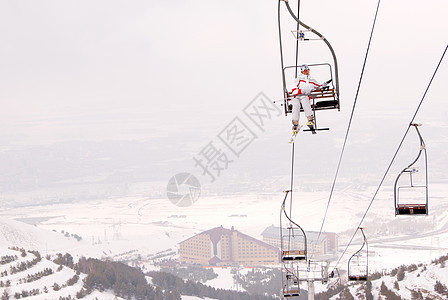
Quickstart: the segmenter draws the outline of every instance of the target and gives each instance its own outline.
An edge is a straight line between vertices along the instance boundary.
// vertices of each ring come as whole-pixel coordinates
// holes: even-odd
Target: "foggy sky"
[[[183,171],[195,172],[205,181],[191,159],[200,152],[261,91],[271,100],[281,99],[282,95],[277,19],[277,1],[96,1],[0,1],[0,102],[0,154],[4,167],[3,189],[20,190],[24,187],[42,188],[39,182],[49,183],[39,175],[46,167],[69,174],[84,167],[82,159],[97,154],[92,160],[103,163],[93,166],[91,175],[121,173],[125,179],[132,175],[135,181],[153,181],[160,173],[160,182],[166,182],[171,174]],[[427,3],[400,0],[381,4],[353,123],[353,132],[349,139],[347,165],[360,166],[364,157],[375,156],[377,160],[368,163],[378,167],[377,176],[388,162],[419,102],[447,43],[446,1],[438,0]],[[341,112],[325,113],[318,121],[332,128],[329,133],[304,136],[300,142],[307,159],[303,173],[311,167],[321,171],[331,179],[351,111],[376,7],[376,1],[339,0],[302,1],[301,16],[304,22],[324,34],[336,51],[340,68]],[[227,172],[222,182],[252,180],[258,176],[287,175],[289,150],[290,118],[282,116],[274,119]],[[448,63],[445,59],[421,109],[417,121],[424,123],[423,131],[433,146],[432,162],[440,167],[442,162],[446,163],[446,133],[448,112],[445,101]],[[301,62],[320,62],[329,60],[326,48],[302,46]],[[293,52],[294,40],[290,34],[290,40],[285,40],[285,51]],[[294,29],[294,23],[284,14],[284,29]],[[49,181],[67,180],[70,176],[57,175]],[[448,179],[439,168],[436,179]],[[73,166],[67,165],[66,160],[81,162]],[[138,173],[126,170],[126,166],[134,170],[138,164]],[[351,175],[360,167],[346,171]]]

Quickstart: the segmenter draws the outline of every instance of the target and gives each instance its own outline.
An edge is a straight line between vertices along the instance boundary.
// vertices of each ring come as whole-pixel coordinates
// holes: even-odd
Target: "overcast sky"
[[[189,149],[179,159],[189,160],[222,130],[261,91],[271,100],[281,99],[282,95],[277,19],[277,0],[254,1],[181,0],[167,1],[12,1],[0,1],[0,102],[0,150],[17,149],[31,145],[47,145],[62,141],[81,141],[128,140],[153,141],[153,146],[162,150],[167,147],[165,139],[160,144],[156,138],[172,137],[171,143],[179,149]],[[353,125],[366,140],[350,140],[351,144],[366,142],[379,125],[384,130],[377,135],[393,135],[387,154],[396,146],[418,104],[447,43],[448,24],[446,17],[448,6],[446,0],[420,1],[382,1],[379,12]],[[340,77],[341,113],[334,112],[319,121],[333,128],[328,136],[314,139],[315,147],[331,143],[336,149],[340,147],[353,103],[376,7],[378,1],[360,0],[303,0],[301,10],[301,20],[323,34],[332,44],[338,58]],[[446,57],[419,114],[420,122],[427,122],[435,141],[446,140],[448,110],[446,104],[446,83],[448,79],[448,60]],[[313,41],[313,46],[302,45],[300,60],[304,63],[331,62],[326,46]],[[283,141],[289,138],[290,116],[275,119],[264,138],[276,137]],[[293,53],[293,35],[285,35],[284,52]],[[296,28],[290,17],[282,13],[284,31]],[[403,120],[402,127],[391,129],[384,126],[393,120]],[[251,155],[267,149],[257,148]]]

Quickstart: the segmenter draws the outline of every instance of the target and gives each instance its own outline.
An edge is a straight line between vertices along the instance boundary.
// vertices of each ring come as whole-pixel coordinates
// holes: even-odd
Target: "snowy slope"
[[[383,282],[388,289],[403,299],[413,299],[412,292],[421,292],[424,299],[446,299],[446,296],[440,294],[435,291],[435,284],[438,281],[445,285],[448,283],[448,271],[443,264],[429,263],[431,264],[421,264],[414,270],[406,271],[403,278],[399,279],[397,275],[393,276],[389,274],[381,277],[380,279],[372,280],[372,294],[375,299],[380,299],[381,294],[384,300],[384,294],[381,293],[381,287]],[[350,292],[356,299],[365,295],[364,289],[365,283],[354,282],[348,284]],[[339,294],[332,297],[333,300],[337,299],[341,295]]]
[[[218,275],[217,277],[211,280],[209,280],[204,283],[205,285],[213,287],[217,289],[222,289],[240,291],[246,291],[238,284],[237,284],[233,278],[233,274],[231,273],[232,269],[232,267],[212,267],[213,271]],[[244,269],[239,271],[242,273],[246,272],[243,270],[247,270],[249,269]]]
[[[234,226],[237,230],[261,240],[261,233],[267,226],[278,225],[279,208],[283,193],[274,193],[235,195],[226,197],[210,196],[202,199],[190,207],[178,207],[172,204],[166,199],[148,199],[144,197],[128,197],[70,204],[48,205],[28,207],[0,211],[1,224],[19,216],[23,219],[43,219],[34,226],[28,227],[34,233],[26,236],[27,230],[21,231],[27,224],[16,225],[12,234],[10,229],[2,229],[4,238],[0,232],[0,245],[22,245],[29,249],[38,248],[42,253],[66,250],[76,257],[81,255],[100,258],[104,256],[114,257],[121,253],[136,251],[144,258],[166,250],[177,251],[177,244],[198,233],[221,225],[227,228]],[[412,263],[427,262],[446,253],[448,249],[448,205],[445,200],[446,185],[432,185],[432,196],[441,200],[431,202],[429,217],[395,217],[391,203],[391,191],[387,190],[378,196],[364,222],[365,230],[372,252],[370,269],[375,270],[391,269],[398,264],[408,264],[411,257]],[[356,187],[348,186],[346,190],[333,197],[324,227],[325,231],[338,233],[341,253],[353,233],[362,215],[370,200],[371,189],[356,192],[350,191]],[[295,193],[297,200],[293,207],[293,219],[299,219],[305,230],[319,230],[327,202],[328,192],[299,190]],[[42,238],[40,243],[35,239],[42,234],[34,231],[40,228],[50,232],[56,229],[55,238],[62,231],[79,234],[83,238],[81,242],[70,240],[53,242],[54,237]],[[357,239],[346,253],[352,253],[357,250]],[[406,249],[407,256],[400,255]],[[344,257],[341,264],[348,258]]]
[[[206,298],[201,298],[193,296],[181,296],[181,299],[184,300],[216,300],[216,299],[205,297]]]
[[[20,222],[10,219],[1,218],[0,221],[0,246],[13,246],[22,247],[26,249],[44,251],[46,250],[51,251],[62,251],[66,248],[68,249],[76,247],[79,247],[79,242],[73,239],[62,238],[61,234],[56,233]]]
[[[231,227],[259,239],[262,231],[267,227],[278,222],[279,207],[283,193],[263,193],[226,196],[210,196],[202,198],[191,207],[178,207],[172,204],[166,199],[148,199],[143,196],[116,198],[69,204],[47,205],[0,210],[0,246],[17,246],[32,250],[39,250],[42,255],[68,252],[76,259],[81,256],[133,261],[150,269],[152,261],[150,258],[161,252],[177,252],[177,244],[193,235],[217,226]],[[374,271],[388,271],[401,265],[426,263],[448,252],[448,203],[444,201],[446,193],[446,184],[431,186],[432,199],[429,217],[394,217],[391,202],[391,189],[386,189],[379,194],[364,223],[367,237],[369,241],[369,270]],[[339,233],[339,255],[343,251],[370,199],[373,189],[367,188],[352,192],[359,187],[348,184],[344,190],[335,195],[331,203],[324,230]],[[295,192],[298,201],[294,205],[293,218],[299,220],[306,230],[319,230],[328,195],[325,191],[300,189]],[[231,274],[222,273],[216,279],[205,284],[218,288],[234,289]],[[355,252],[360,245],[356,238],[340,262],[339,268],[346,269],[346,263],[351,253]],[[81,241],[65,237],[61,232],[75,233],[83,237]],[[327,287],[316,284],[316,292],[323,291]],[[35,226],[23,223],[30,220],[34,222]],[[23,222],[16,221],[19,217]]]
[[[87,276],[81,273],[77,282],[71,285],[67,285],[67,281],[75,276],[76,272],[72,269],[65,267],[60,268],[60,266],[49,260],[42,258],[40,262],[22,271],[12,274],[11,267],[17,266],[22,263],[31,262],[36,256],[28,251],[26,256],[22,257],[21,252],[3,247],[0,247],[0,252],[1,256],[17,256],[17,259],[9,263],[0,266],[0,273],[7,272],[7,275],[0,277],[0,281],[4,283],[4,287],[0,287],[0,294],[7,292],[11,298],[17,293],[36,291],[36,293],[27,297],[27,299],[57,299],[60,297],[75,297],[76,293],[82,289],[83,284],[82,280]],[[95,291],[87,298],[91,299],[98,296],[98,299],[114,299],[115,296],[109,292],[101,292]],[[41,277],[39,279],[30,281],[29,278],[47,269],[52,269],[52,274]],[[55,285],[61,288],[54,288]]]

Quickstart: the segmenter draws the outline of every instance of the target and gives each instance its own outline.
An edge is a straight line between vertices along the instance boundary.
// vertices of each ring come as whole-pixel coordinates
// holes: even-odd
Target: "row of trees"
[[[76,234],[70,234],[70,233],[63,230],[61,230],[61,234],[62,234],[66,237],[71,237],[75,238],[78,242],[82,240],[82,237]],[[54,233],[55,232],[57,231],[53,229]]]
[[[30,268],[35,265],[39,262],[37,259],[33,259],[32,261],[21,262],[19,263],[15,266],[11,266],[10,269],[10,273],[11,275],[16,273],[24,271]]]
[[[441,264],[441,267],[445,267],[445,263],[448,259],[448,255],[446,255],[439,257],[439,258],[432,261],[432,263],[437,264]]]
[[[26,270],[40,262],[42,258],[38,251],[27,251],[32,254],[36,257],[31,261],[21,262],[16,265],[10,267],[10,274],[14,274]],[[49,276],[55,272],[50,268],[46,268],[42,271],[38,272],[34,274],[29,274],[25,277],[18,280],[19,284],[22,283],[26,283],[38,280],[45,276]],[[54,261],[55,263],[59,264],[58,272],[64,267],[62,266],[65,265],[72,268],[74,267],[73,258],[69,253],[65,254],[66,255],[58,254]],[[44,287],[42,292],[38,288],[27,291],[28,290],[23,290],[14,294],[14,298],[17,299],[38,295],[41,293],[48,293],[48,288]],[[75,284],[79,281],[79,271],[74,276],[68,279],[64,284],[60,285],[55,282],[51,287],[55,292],[67,286],[71,286]],[[0,287],[8,287],[12,283],[8,279],[5,284],[0,280]],[[14,247],[12,250],[16,250],[22,252],[22,257],[26,257],[26,251],[21,248]],[[6,300],[10,297],[5,289],[1,299],[2,300]],[[5,277],[9,273],[5,271]],[[48,260],[51,257],[47,257]]]
[[[21,257],[26,257],[27,255],[26,250],[24,248],[20,248],[15,246],[13,247],[8,248],[15,251],[17,251],[21,252]]]
[[[396,268],[392,269],[390,273],[386,273],[382,274],[378,272],[369,275],[368,281],[362,284],[363,293],[362,297],[357,293],[357,298],[373,299],[372,290],[372,281],[379,279],[384,275],[388,275],[397,278],[393,285],[393,289],[400,290],[400,286],[399,282],[404,280],[406,276],[406,271],[407,273],[418,271],[420,267],[422,271],[426,271],[427,267],[422,264],[416,265],[415,263],[410,265],[402,265]],[[315,299],[318,300],[328,299],[336,295],[340,296],[336,299],[355,299],[351,294],[348,286],[339,284],[330,288],[325,292],[316,295]],[[387,287],[383,281],[380,287],[380,294],[386,298],[391,300],[402,299],[402,297]],[[448,300],[448,288],[444,284],[437,280],[434,286],[435,292],[447,298]],[[430,298],[425,298],[422,291],[418,289],[414,290],[410,289],[412,299],[428,299]],[[432,261],[433,264],[439,264],[443,267],[446,260],[448,260],[448,254]],[[415,276],[419,277],[420,273]]]
[[[151,277],[154,285],[164,290],[175,291],[176,293],[189,296],[206,297],[217,299],[247,300],[270,300],[275,299],[272,297],[253,294],[249,294],[248,292],[241,292],[219,289],[218,289],[188,280],[184,280],[169,273],[163,272],[151,272],[146,275]]]
[[[132,298],[141,299],[156,299],[157,294],[154,288],[148,284],[144,275],[140,269],[130,267],[120,262],[107,261],[103,261],[96,259],[82,257],[76,265],[75,269],[80,272],[88,274],[84,281],[84,291],[80,291],[79,296],[84,296],[86,295],[95,289],[102,291],[109,289],[113,290],[115,295],[128,299]],[[159,295],[163,297],[163,292]]]
[[[397,277],[397,281],[402,281],[405,277],[405,273],[408,272],[412,272],[417,271],[419,267],[423,266],[421,263],[418,267],[416,264],[412,264],[408,266],[404,265],[402,265],[398,267],[391,270],[390,275],[391,276],[395,276]],[[426,270],[426,268],[424,265],[423,270]]]
[[[6,282],[0,281],[0,287],[9,287],[11,285],[11,281],[10,280],[6,280]]]
[[[0,259],[0,265],[4,265],[14,261],[18,259],[17,255],[8,255],[4,256],[1,256]]]
[[[78,282],[79,278],[78,274],[73,276],[73,277],[67,280],[65,284],[61,285],[55,282],[52,286],[53,291],[57,291],[67,286],[71,286]],[[17,292],[14,294],[14,298],[17,299],[24,298],[41,294],[41,291],[36,288],[29,291],[25,290],[20,291],[22,292]],[[10,297],[7,291],[8,290],[5,290],[1,298],[1,300],[8,300]],[[43,289],[43,293],[48,293],[48,288],[45,286]],[[75,299],[70,296],[66,299]]]
[[[24,291],[20,292],[16,292],[14,295],[15,300],[16,299],[25,298],[31,296],[39,295],[40,293],[39,289],[36,288],[29,291],[22,290]]]
[[[161,268],[162,272],[170,273],[181,278],[198,282],[205,282],[215,278],[219,276],[211,269],[204,268],[199,265],[193,265],[191,266],[180,267],[172,268]]]
[[[28,274],[26,277],[22,278],[19,279],[19,284],[32,282],[40,279],[43,277],[48,276],[54,273],[52,269],[50,268],[45,268],[45,269],[34,274]]]
[[[83,289],[76,294],[77,298],[83,298],[95,289],[100,291],[109,290],[113,290],[115,295],[128,299],[152,299],[181,300],[180,294],[202,297],[208,297],[217,299],[252,300],[271,300],[271,297],[227,290],[217,289],[201,284],[191,280],[184,280],[172,274],[164,272],[153,272],[146,274],[152,278],[152,286],[148,283],[142,271],[119,262],[107,261],[103,261],[96,259],[82,257],[75,266],[76,271],[88,274],[84,281]]]
[[[72,256],[68,253],[67,253],[63,255],[60,253],[58,253],[53,261],[55,264],[66,266],[73,269],[75,264],[74,265],[74,260]]]
[[[266,270],[253,269],[245,275],[240,274],[237,270],[232,271],[234,274],[233,278],[237,284],[239,284],[247,291],[251,294],[258,294],[275,296],[278,295],[282,285],[282,274],[281,270],[276,269]]]
[[[18,260],[18,259],[17,255],[8,255],[0,257],[0,265],[4,265],[12,262]],[[9,249],[16,251],[20,251],[21,253],[21,257],[26,257],[27,255],[27,253],[25,249],[17,247],[10,247]],[[6,270],[0,273],[0,277],[3,277],[8,276],[8,271]],[[40,254],[36,251],[37,252],[39,257],[40,257]],[[21,267],[23,268],[23,264]]]
[[[10,269],[10,274],[14,274],[28,269],[35,265],[41,261],[41,256],[39,252],[37,251],[28,251],[31,253],[36,257],[30,261],[22,262],[16,264],[16,266],[11,266]],[[20,248],[13,248],[13,250],[17,250],[22,252],[22,257],[26,257],[26,252],[24,249]],[[4,275],[7,276],[7,273]]]

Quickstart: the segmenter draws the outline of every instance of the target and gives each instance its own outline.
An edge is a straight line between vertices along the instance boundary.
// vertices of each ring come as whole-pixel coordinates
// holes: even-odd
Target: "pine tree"
[[[353,296],[350,292],[350,291],[346,286],[345,289],[341,292],[340,296],[341,297],[337,299],[346,300],[354,300],[355,298]]]
[[[411,295],[412,299],[418,300],[422,300],[424,299],[423,296],[422,292],[420,291],[411,290]]]
[[[446,286],[439,281],[436,281],[436,283],[434,287],[434,290],[438,293],[443,295],[447,295],[448,297],[448,291]]]
[[[365,294],[366,300],[373,300],[374,298],[373,299],[372,288],[372,284],[370,280],[367,280],[366,284],[365,285]]]
[[[380,293],[384,295],[386,294],[388,290],[384,282],[383,280],[380,288]]]
[[[53,290],[56,291],[60,290],[60,286],[55,282],[53,285]]]
[[[6,289],[5,289],[2,295],[1,300],[9,300],[9,298],[10,298],[8,293]]]
[[[405,272],[404,267],[400,267],[400,268],[397,273],[397,281],[401,281],[403,280],[405,276]]]
[[[389,290],[383,281],[380,288],[380,293],[386,297],[386,299],[390,300],[401,299],[401,297],[393,292],[394,291]]]

